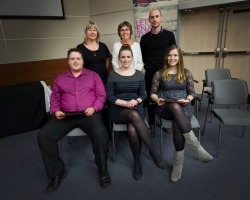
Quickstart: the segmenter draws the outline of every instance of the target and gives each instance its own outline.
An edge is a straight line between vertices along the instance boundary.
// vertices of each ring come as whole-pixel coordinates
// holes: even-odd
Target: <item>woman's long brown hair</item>
[[[179,57],[179,62],[177,64],[177,71],[176,82],[181,83],[186,80],[187,76],[186,75],[187,71],[184,67],[183,56],[182,50],[177,45],[173,45],[168,48],[166,53],[165,56],[164,61],[163,76],[164,80],[171,80],[172,78],[172,77],[168,72],[168,68],[171,66],[168,63],[168,56],[170,52],[171,51],[175,49],[178,51]]]

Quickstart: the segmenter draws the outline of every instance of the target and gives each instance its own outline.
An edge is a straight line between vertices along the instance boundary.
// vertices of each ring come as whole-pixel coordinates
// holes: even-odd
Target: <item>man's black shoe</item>
[[[110,175],[105,175],[107,176],[102,176],[100,179],[100,184],[103,189],[108,188],[111,184],[111,180],[109,176]]]
[[[46,191],[52,192],[52,191],[56,190],[59,186],[61,182],[61,180],[65,177],[67,173],[65,169],[63,172],[63,173],[56,176],[51,179],[46,189]]]

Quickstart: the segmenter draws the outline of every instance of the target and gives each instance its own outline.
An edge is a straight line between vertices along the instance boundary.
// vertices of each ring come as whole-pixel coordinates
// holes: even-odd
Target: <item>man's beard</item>
[[[160,23],[156,23],[158,24],[152,26],[151,24],[151,26],[156,29],[156,28],[160,27]]]

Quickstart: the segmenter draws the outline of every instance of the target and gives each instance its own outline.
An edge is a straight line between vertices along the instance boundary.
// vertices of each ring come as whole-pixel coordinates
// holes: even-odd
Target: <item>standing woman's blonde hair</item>
[[[87,34],[87,30],[91,28],[93,28],[97,31],[97,35],[96,42],[99,43],[100,39],[100,33],[98,27],[94,22],[90,21],[89,22],[86,26],[85,29],[85,35],[83,43],[86,44],[87,44],[87,39],[88,41]]]
[[[187,74],[186,76],[187,71],[184,67],[183,56],[182,50],[177,45],[173,45],[168,48],[166,53],[165,56],[164,61],[163,76],[164,80],[171,80],[172,76],[168,73],[168,68],[171,66],[168,63],[168,58],[170,51],[174,50],[175,48],[178,52],[179,56],[179,60],[177,64],[177,69],[176,82],[181,83],[186,80],[187,76]]]

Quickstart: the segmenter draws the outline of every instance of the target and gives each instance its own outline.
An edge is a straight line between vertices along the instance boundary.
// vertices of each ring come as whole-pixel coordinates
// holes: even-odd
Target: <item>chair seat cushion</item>
[[[126,124],[122,124],[114,123],[113,121],[113,131],[118,131],[116,132],[122,131],[120,132],[127,131],[127,125]],[[148,128],[149,126],[147,119],[145,118],[144,120],[147,126]]]
[[[196,117],[193,115],[191,119],[191,127],[194,128],[200,128],[200,125]]]
[[[66,135],[69,136],[83,136],[87,135],[85,132],[78,127],[73,129]]]
[[[172,128],[172,122],[173,124],[172,120],[164,119],[165,118],[160,118],[160,122],[161,120],[162,127],[167,128]]]
[[[160,117],[160,122],[161,120],[162,127],[167,128],[172,128],[172,120],[161,118]],[[191,119],[191,127],[194,128],[200,128],[199,122],[198,122],[197,118],[193,115]]]
[[[221,120],[221,122],[225,125],[231,125],[246,126],[250,126],[250,111],[238,109],[213,109],[212,111],[217,118]]]
[[[113,130],[116,131],[127,131],[127,125],[125,124],[119,124],[113,123]]]

